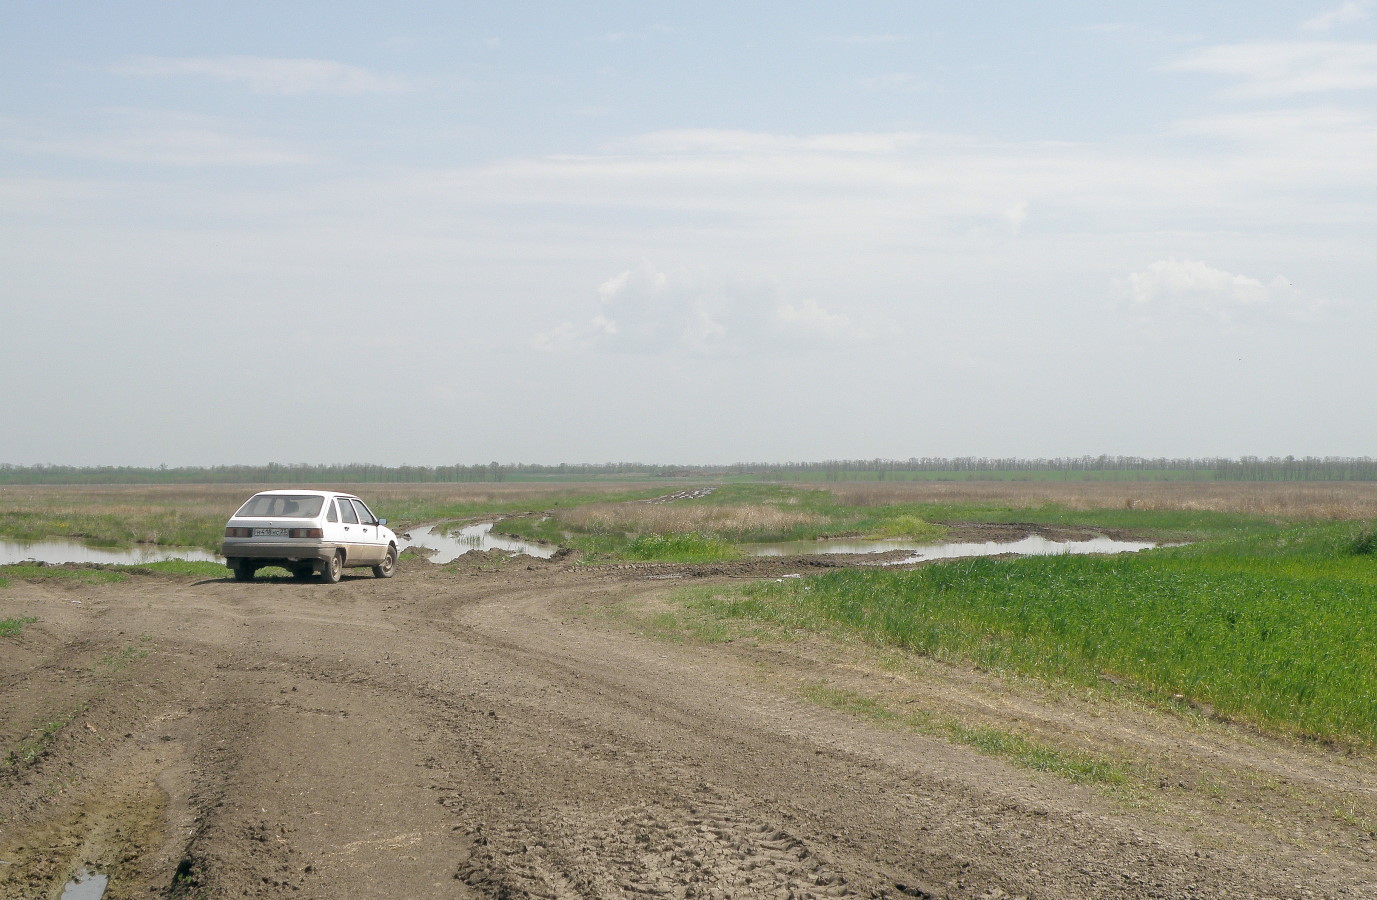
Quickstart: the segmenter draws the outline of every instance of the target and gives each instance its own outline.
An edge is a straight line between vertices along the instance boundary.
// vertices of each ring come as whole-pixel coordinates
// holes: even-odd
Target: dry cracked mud
[[[1277,898],[1377,896],[1377,768],[1368,756],[1256,733],[1246,728],[1106,697],[1084,697],[928,661],[886,662],[869,650],[829,641],[672,643],[636,630],[677,586],[808,571],[801,559],[701,568],[646,566],[610,568],[476,558],[456,569],[410,560],[394,580],[348,577],[339,585],[136,576],[117,584],[16,580],[0,591],[0,617],[37,617],[18,637],[0,638],[0,748],[10,756],[0,777],[0,898],[59,898],[64,882],[82,865],[109,875],[108,897],[480,898]],[[812,685],[1121,760],[1133,783],[1110,791],[1019,766],[938,734],[808,702],[805,687]]]

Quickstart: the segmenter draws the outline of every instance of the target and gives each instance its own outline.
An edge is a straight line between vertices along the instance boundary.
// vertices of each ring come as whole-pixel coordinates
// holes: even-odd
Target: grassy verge
[[[888,725],[939,737],[970,747],[983,754],[1083,784],[1095,785],[1114,795],[1129,795],[1147,778],[1145,773],[1107,756],[1058,747],[1022,734],[986,726],[973,726],[954,717],[917,708],[909,702],[899,703],[821,682],[803,684],[797,693],[810,702]],[[777,626],[752,619],[722,617],[711,612],[711,599],[721,588],[685,588],[676,592],[677,608],[646,612],[626,604],[586,608],[585,615],[615,621],[669,643],[721,644],[745,639],[758,644],[791,640],[791,634]]]
[[[8,586],[11,578],[27,580],[67,580],[84,583],[116,583],[126,581],[130,574],[148,574],[153,573],[167,575],[218,578],[228,577],[230,569],[219,563],[175,559],[135,565],[92,565],[88,567],[15,564],[0,566],[0,588]],[[262,570],[269,573],[277,570]]]
[[[121,582],[129,578],[126,572],[112,569],[96,568],[71,568],[26,564],[0,565],[0,586],[7,585],[10,577],[28,580],[68,580],[87,583],[110,583]]]
[[[18,617],[14,618],[0,619],[0,637],[5,637],[16,636],[21,633],[23,629],[26,625],[34,623],[38,621],[36,617]]]
[[[1052,774],[1074,782],[1124,790],[1142,778],[1129,767],[1108,757],[1060,748],[1032,739],[1025,735],[988,727],[971,727],[952,717],[910,708],[896,710],[881,699],[819,683],[805,686],[802,691],[804,697],[814,703],[881,722],[944,738],[972,748],[984,755],[1002,759],[1028,769]]]
[[[206,561],[193,561],[174,559],[148,563],[114,567],[121,571],[135,573],[154,573],[181,576],[222,578],[230,576],[230,569],[223,564]]]
[[[1109,680],[1163,703],[1189,705],[1284,732],[1347,743],[1377,746],[1377,562],[1350,524],[1295,527],[1238,539],[1125,556],[961,560],[911,571],[843,570],[805,579],[761,583],[711,595],[693,594],[686,599],[700,614],[810,630],[841,630],[880,645],[994,669],[1089,686]]]

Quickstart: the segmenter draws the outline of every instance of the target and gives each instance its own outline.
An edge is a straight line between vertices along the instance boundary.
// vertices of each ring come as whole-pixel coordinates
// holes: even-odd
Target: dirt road
[[[678,644],[646,636],[625,623],[680,584],[733,578],[664,568],[598,570],[526,560],[454,573],[413,560],[392,581],[350,576],[338,586],[138,576],[118,585],[19,581],[0,591],[0,617],[37,616],[19,637],[0,638],[0,741],[13,755],[0,788],[0,897],[54,899],[79,865],[109,875],[108,897],[500,898],[649,897],[757,898],[854,897],[1030,898],[1377,897],[1373,828],[1377,769],[1367,758],[1251,733],[1235,726],[1003,682],[985,674],[924,663],[884,667],[867,650],[819,642]],[[806,702],[799,686],[823,684],[1113,755],[1134,766],[1144,784],[1117,794],[991,758],[955,741]]]

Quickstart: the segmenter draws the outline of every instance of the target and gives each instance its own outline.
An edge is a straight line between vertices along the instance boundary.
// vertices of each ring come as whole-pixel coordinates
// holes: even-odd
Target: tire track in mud
[[[521,598],[506,597],[500,628],[462,628],[463,640],[485,660],[486,679],[465,697],[438,694],[417,684],[408,692],[427,695],[440,711],[435,737],[465,746],[470,765],[462,779],[453,771],[435,783],[440,803],[463,821],[474,846],[455,876],[490,897],[582,898],[586,897],[821,898],[837,897],[940,896],[920,887],[912,873],[890,879],[872,867],[857,886],[850,883],[845,870],[829,857],[836,833],[805,837],[790,824],[789,804],[741,792],[741,781],[776,758],[780,738],[737,727],[667,689],[664,679],[683,681],[670,665],[640,681],[606,656],[591,666],[519,626],[513,638],[505,626],[522,624],[506,618],[524,605]],[[809,746],[788,755],[812,766],[819,751]],[[828,754],[827,764],[848,764],[848,754]]]
[[[478,826],[469,831],[475,845],[469,858],[460,864],[456,877],[494,897],[526,897],[565,900],[589,897],[655,897],[718,900],[790,897],[805,900],[856,896],[842,875],[823,862],[797,836],[743,813],[709,789],[703,790],[697,803],[687,806],[647,804],[620,807],[598,816],[555,814],[508,823],[495,829]]]

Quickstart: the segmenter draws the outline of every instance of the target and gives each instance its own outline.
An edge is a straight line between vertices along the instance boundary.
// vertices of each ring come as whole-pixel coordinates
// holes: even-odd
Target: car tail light
[[[225,536],[235,538],[246,538],[252,536],[252,529],[245,527],[227,527],[225,530]]]
[[[323,538],[323,529],[317,528],[294,528],[289,531],[290,538]]]

